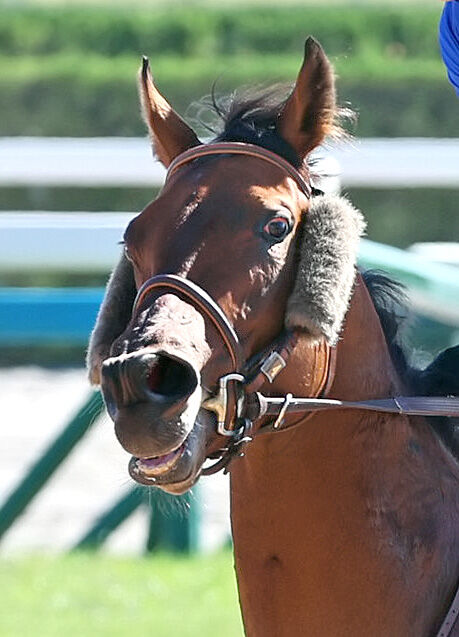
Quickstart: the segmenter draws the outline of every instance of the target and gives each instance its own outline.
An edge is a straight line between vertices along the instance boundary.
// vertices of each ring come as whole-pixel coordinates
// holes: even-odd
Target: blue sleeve
[[[439,41],[443,59],[447,68],[449,80],[455,88],[456,92],[459,98],[459,0],[453,0],[446,3],[441,18],[439,28]]]

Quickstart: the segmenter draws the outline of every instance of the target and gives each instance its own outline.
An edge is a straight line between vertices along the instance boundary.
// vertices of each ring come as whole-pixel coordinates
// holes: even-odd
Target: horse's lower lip
[[[177,463],[183,454],[184,453],[186,445],[184,441],[178,448],[167,454],[160,456],[148,458],[134,458],[134,470],[146,478],[156,478],[170,471]]]
[[[172,452],[172,457],[161,456],[154,458],[131,457],[128,467],[130,477],[136,482],[145,486],[155,486],[174,494],[185,493],[196,481],[200,474],[200,469],[205,459],[205,430],[200,422],[198,426],[193,427],[186,438],[180,446]]]

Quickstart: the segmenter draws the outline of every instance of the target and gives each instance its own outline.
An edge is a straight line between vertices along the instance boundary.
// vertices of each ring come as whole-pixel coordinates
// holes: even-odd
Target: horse
[[[459,575],[459,467],[454,421],[432,408],[428,396],[457,395],[459,350],[451,347],[423,371],[409,366],[399,338],[400,290],[380,272],[361,273],[356,266],[357,245],[366,223],[347,199],[320,194],[313,186],[314,163],[310,153],[326,140],[341,133],[333,69],[320,44],[308,37],[302,65],[292,90],[279,96],[274,90],[235,98],[217,109],[224,122],[214,140],[203,145],[192,128],[177,114],[156,87],[146,57],[139,76],[140,102],[156,156],[169,171],[160,195],[130,222],[124,235],[124,251],[110,279],[91,339],[87,356],[90,382],[100,385],[120,444],[132,455],[128,471],[135,481],[176,495],[188,491],[201,475],[225,468],[230,472],[231,518],[236,572],[245,632],[251,637],[391,637],[459,635],[457,586]],[[434,398],[436,406],[456,399]],[[421,390],[424,400],[412,398]],[[208,459],[218,458],[209,469]]]

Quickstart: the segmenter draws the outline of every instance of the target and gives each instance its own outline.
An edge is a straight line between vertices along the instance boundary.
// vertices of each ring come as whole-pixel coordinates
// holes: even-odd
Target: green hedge
[[[0,135],[48,135],[65,136],[142,135],[145,130],[139,114],[136,81],[139,59],[125,56],[116,58],[86,57],[80,64],[78,56],[54,56],[42,60],[35,58],[0,58]],[[339,96],[342,102],[348,101],[360,114],[356,133],[363,136],[457,136],[457,99],[446,79],[441,63],[430,60],[412,65],[393,62],[389,72],[382,58],[370,58],[360,61],[337,60]],[[267,56],[217,58],[211,66],[200,58],[158,58],[152,66],[160,88],[179,112],[193,114],[188,105],[209,92],[216,78],[218,91],[227,92],[239,86],[294,79],[300,63],[301,56]]]
[[[303,44],[307,33],[312,33],[321,41],[338,69],[340,101],[348,101],[361,113],[357,134],[369,136],[427,135],[432,136],[458,135],[453,114],[457,112],[457,99],[448,84],[436,41],[440,6],[351,6],[261,7],[232,10],[227,8],[175,7],[171,9],[73,7],[39,8],[4,6],[0,23],[0,135],[139,135],[145,132],[138,113],[135,77],[141,53],[148,53],[160,88],[180,112],[185,113],[189,103],[208,93],[217,78],[219,91],[226,92],[242,85],[294,79],[301,61]]]
[[[0,25],[0,51],[8,55],[42,55],[66,51],[90,52],[108,56],[130,53],[158,55],[169,53],[184,55],[226,55],[240,52],[261,53],[299,53],[308,32],[320,40],[330,55],[359,54],[374,50],[405,56],[435,57],[439,54],[436,39],[437,25],[441,7],[424,6],[420,3],[413,6],[315,6],[253,7],[236,9],[189,6],[166,8],[113,7],[107,8],[81,7],[32,8],[28,7],[3,7]]]
[[[459,189],[449,188],[392,188],[388,189],[368,188],[348,188],[347,193],[354,205],[363,211],[368,223],[367,233],[369,238],[375,241],[405,248],[416,242],[439,241],[446,241],[453,240],[459,236],[459,215],[457,215],[457,204],[459,193]]]

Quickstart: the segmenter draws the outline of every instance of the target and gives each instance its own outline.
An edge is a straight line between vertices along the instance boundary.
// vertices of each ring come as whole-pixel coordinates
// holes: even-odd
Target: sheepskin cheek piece
[[[304,219],[299,248],[300,253],[297,276],[293,290],[288,302],[285,323],[288,328],[299,328],[308,332],[314,341],[324,337],[330,345],[336,344],[351,297],[356,270],[357,253],[359,240],[365,229],[365,222],[361,213],[351,205],[347,199],[335,196],[325,195],[313,199],[311,206]]]
[[[123,253],[108,282],[104,298],[97,317],[96,323],[90,338],[86,360],[90,383],[95,385],[100,384],[100,369],[103,361],[110,356],[110,349],[113,342],[125,329],[129,322],[136,293],[136,288],[132,266]]]

